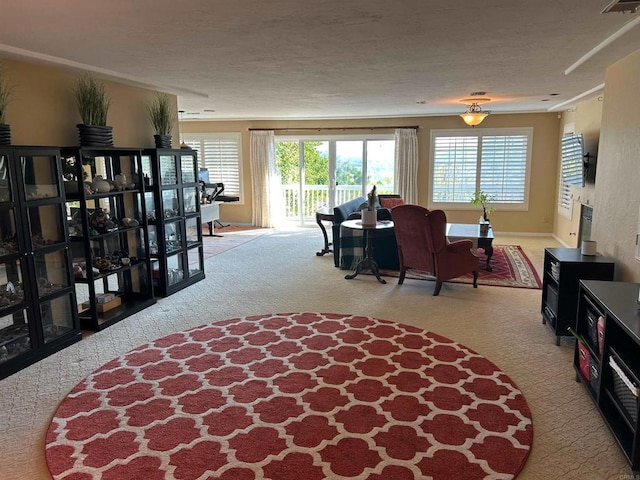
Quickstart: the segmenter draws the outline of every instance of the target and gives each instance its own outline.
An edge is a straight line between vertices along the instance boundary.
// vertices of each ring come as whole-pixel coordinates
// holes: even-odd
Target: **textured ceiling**
[[[107,78],[175,93],[186,118],[241,119],[291,119],[417,116],[460,113],[466,108],[458,101],[479,90],[493,100],[482,108],[496,113],[558,110],[568,108],[580,96],[598,95],[608,66],[640,47],[639,13],[600,13],[611,0],[437,0],[113,0],[97,2],[84,0],[4,0],[0,6],[0,57],[28,58],[94,71]],[[595,53],[568,75],[564,71],[595,48]],[[613,35],[618,37],[603,48],[598,46]]]

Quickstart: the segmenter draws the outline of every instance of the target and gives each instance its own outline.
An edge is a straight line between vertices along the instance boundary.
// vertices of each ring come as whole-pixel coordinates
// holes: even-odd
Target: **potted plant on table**
[[[175,112],[170,103],[169,95],[162,93],[157,93],[154,99],[147,107],[148,117],[154,129],[155,133],[154,137],[156,148],[171,148],[172,128],[173,121],[176,116]]]
[[[367,208],[362,210],[362,225],[375,225],[377,221],[377,214],[376,207],[378,200],[375,184],[372,189],[367,196]]]
[[[480,219],[480,224],[481,234],[486,235],[488,231],[490,223],[488,215],[496,209],[494,207],[490,206],[490,202],[495,199],[495,195],[490,195],[485,192],[481,190],[477,190],[472,197],[471,202],[473,205],[482,207],[483,211],[483,215]]]
[[[82,74],[77,77],[74,93],[76,104],[81,117],[82,123],[77,125],[79,131],[80,143],[81,146],[100,146],[113,147],[113,142],[112,133],[113,127],[107,125],[107,116],[111,101],[107,93],[104,84],[89,74]]]
[[[11,145],[11,136],[10,125],[5,124],[7,107],[12,94],[13,88],[8,82],[5,77],[4,67],[0,64],[0,145]]]

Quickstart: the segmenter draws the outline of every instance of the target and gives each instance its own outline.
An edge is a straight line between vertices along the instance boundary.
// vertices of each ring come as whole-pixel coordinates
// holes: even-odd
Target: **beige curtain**
[[[277,222],[278,216],[282,210],[279,206],[280,202],[280,179],[276,169],[275,160],[275,139],[273,131],[251,131],[250,136],[250,161],[253,199],[252,204],[252,225],[262,227],[272,228]]]
[[[418,200],[418,184],[417,180],[418,162],[418,148],[417,131],[412,127],[407,129],[395,129],[395,172],[396,192],[400,194],[406,203],[417,204]]]

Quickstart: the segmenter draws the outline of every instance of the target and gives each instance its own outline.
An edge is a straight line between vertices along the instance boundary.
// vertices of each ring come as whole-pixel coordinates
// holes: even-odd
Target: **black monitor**
[[[208,184],[210,183],[209,172],[207,168],[200,168],[199,173],[199,181],[206,183],[204,184]]]

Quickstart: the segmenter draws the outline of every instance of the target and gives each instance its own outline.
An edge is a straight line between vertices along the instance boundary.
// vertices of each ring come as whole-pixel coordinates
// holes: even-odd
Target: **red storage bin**
[[[589,350],[587,348],[581,341],[578,341],[579,368],[585,380],[589,382],[591,377],[590,374],[590,364],[591,362]]]

